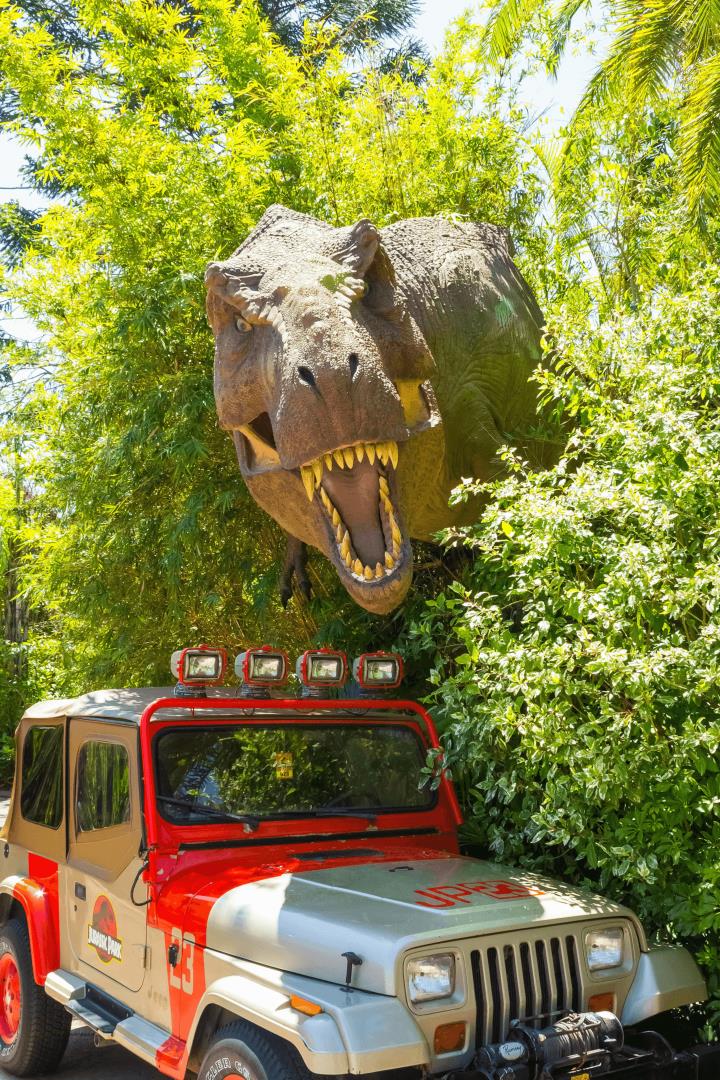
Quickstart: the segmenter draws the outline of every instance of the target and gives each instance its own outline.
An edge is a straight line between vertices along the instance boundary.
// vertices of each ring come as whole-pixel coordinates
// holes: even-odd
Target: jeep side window
[[[106,741],[88,741],[83,744],[78,755],[77,779],[76,821],[81,832],[87,832],[119,825],[130,821],[129,772],[129,762],[126,748],[122,745]]]
[[[63,741],[64,729],[61,724],[48,727],[34,726],[27,731],[24,742],[22,759],[21,808],[22,817],[27,821],[55,829],[60,826],[63,816]]]

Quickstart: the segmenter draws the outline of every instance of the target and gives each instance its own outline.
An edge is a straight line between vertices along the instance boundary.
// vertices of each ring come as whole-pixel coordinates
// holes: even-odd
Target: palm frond
[[[574,18],[581,9],[589,6],[592,0],[562,0],[560,7],[553,18],[550,30],[549,54],[545,64],[550,75],[555,76],[560,63],[563,57]],[[720,2],[720,0],[713,0],[713,2]]]
[[[695,65],[689,87],[681,107],[679,144],[681,164],[687,188],[690,205],[696,213],[702,209],[716,209],[720,201],[720,52]]]
[[[711,53],[717,52],[720,47],[720,0],[689,0],[685,7],[684,21],[685,31],[685,49],[688,62],[692,64],[707,57]]]
[[[622,0],[618,10],[618,29],[611,53],[603,65],[609,89],[621,91],[630,108],[640,108],[665,90],[678,69],[678,58],[682,51],[684,35],[685,0]]]
[[[495,64],[505,61],[516,51],[533,17],[546,7],[546,0],[504,0],[491,16],[487,24],[485,41],[488,51],[490,61]]]

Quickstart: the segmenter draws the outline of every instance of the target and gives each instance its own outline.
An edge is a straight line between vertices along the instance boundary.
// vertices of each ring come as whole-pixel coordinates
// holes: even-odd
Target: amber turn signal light
[[[434,1048],[435,1054],[442,1054],[461,1051],[465,1046],[467,1026],[465,1022],[452,1022],[454,1023],[443,1024],[436,1028],[434,1038]]]
[[[609,992],[592,995],[589,999],[588,1004],[589,1010],[595,1012],[605,1011],[614,1013],[616,1010],[616,997],[614,993]]]
[[[290,1002],[291,1007],[297,1011],[309,1016],[314,1016],[319,1014],[323,1011],[322,1007],[315,1003],[296,995],[291,995]]]

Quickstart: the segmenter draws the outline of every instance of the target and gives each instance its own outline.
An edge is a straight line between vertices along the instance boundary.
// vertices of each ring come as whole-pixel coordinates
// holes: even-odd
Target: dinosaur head
[[[429,382],[433,357],[409,312],[377,230],[367,219],[341,230],[281,207],[271,207],[244,243],[227,261],[212,263],[207,270],[208,312],[216,340],[215,393],[220,424],[232,432],[242,473],[254,498],[286,531],[326,553],[348,592],[362,607],[377,613],[390,612],[405,596],[412,577],[412,550],[403,517],[397,470],[411,436],[437,418]]]

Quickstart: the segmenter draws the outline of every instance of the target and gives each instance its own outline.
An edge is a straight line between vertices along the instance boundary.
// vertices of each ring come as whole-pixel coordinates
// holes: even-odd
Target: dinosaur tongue
[[[350,534],[352,547],[364,565],[374,568],[378,563],[384,565],[386,543],[381,520],[378,497],[378,469],[366,459],[362,463],[358,462],[351,469],[335,470],[323,477],[323,485]]]

